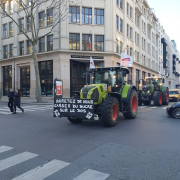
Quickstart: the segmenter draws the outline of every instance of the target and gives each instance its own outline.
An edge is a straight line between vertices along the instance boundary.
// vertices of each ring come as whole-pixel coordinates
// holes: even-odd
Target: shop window
[[[45,61],[39,62],[39,72],[40,76],[41,88],[42,96],[52,96],[53,84],[53,61],[51,60],[49,61]]]
[[[7,66],[3,67],[3,96],[7,96],[9,92],[9,91],[12,87],[12,66]]]

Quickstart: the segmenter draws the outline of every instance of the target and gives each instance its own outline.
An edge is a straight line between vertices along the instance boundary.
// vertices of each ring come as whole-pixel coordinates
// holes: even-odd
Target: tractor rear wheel
[[[137,92],[134,90],[132,90],[130,95],[129,100],[127,104],[125,104],[126,113],[123,113],[124,117],[127,119],[134,119],[136,116],[138,108],[138,99]]]
[[[168,105],[169,103],[169,92],[167,87],[166,90],[163,94],[163,103],[161,104],[165,105]]]
[[[150,105],[151,104],[151,100],[147,101],[144,101],[143,104],[146,105]]]
[[[117,99],[118,98],[112,97],[107,97],[102,104],[102,122],[104,126],[108,127],[112,127],[116,125],[117,123],[118,116],[119,112],[119,103]]]
[[[68,117],[68,119],[71,123],[76,124],[83,122],[82,121],[82,119],[78,118],[76,118]]]
[[[160,91],[155,91],[154,94],[153,98],[154,102],[154,105],[157,106],[161,106],[162,104],[162,92]]]

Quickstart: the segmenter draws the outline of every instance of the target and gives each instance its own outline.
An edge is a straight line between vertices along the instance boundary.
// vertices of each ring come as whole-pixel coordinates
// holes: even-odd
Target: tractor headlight
[[[151,91],[147,91],[148,95],[150,92]]]

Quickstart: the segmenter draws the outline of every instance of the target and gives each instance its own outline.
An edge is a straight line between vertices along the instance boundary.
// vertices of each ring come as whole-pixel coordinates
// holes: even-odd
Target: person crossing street
[[[14,93],[13,89],[10,89],[10,91],[8,95],[9,99],[8,103],[8,107],[9,107],[11,112],[13,113],[13,107],[14,97]]]
[[[16,114],[16,107],[17,107],[22,110],[23,113],[24,111],[25,110],[21,108],[20,104],[21,104],[20,100],[21,94],[20,95],[20,90],[16,90],[16,93],[14,95],[15,99],[14,100],[14,113],[12,114]]]

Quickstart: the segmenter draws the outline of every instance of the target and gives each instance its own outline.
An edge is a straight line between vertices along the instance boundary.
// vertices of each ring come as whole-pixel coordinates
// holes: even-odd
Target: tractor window
[[[94,83],[97,84],[104,83],[108,85],[109,86],[114,86],[116,82],[116,71],[106,70],[101,70],[103,71],[99,71],[95,72],[94,79]]]
[[[122,85],[124,82],[124,77],[122,76],[122,72],[118,72],[117,85]]]

